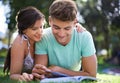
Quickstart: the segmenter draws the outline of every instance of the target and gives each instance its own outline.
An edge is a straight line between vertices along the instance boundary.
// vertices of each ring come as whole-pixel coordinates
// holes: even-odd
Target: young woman
[[[37,9],[35,7],[31,7],[31,6],[20,10],[17,14],[16,19],[18,31],[18,35],[17,36],[13,42],[9,50],[8,55],[5,62],[4,67],[4,72],[7,72],[7,74],[10,70],[10,78],[14,80],[27,81],[29,81],[33,79],[33,75],[31,73],[32,69],[34,65],[34,49],[35,45],[34,47],[35,42],[40,40],[42,35],[42,31],[45,19],[43,18],[45,18],[43,14]]]

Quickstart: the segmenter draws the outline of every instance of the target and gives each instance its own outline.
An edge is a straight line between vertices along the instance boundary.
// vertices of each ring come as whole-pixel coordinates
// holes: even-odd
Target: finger
[[[32,74],[35,78],[36,79],[44,79],[45,77],[46,76],[42,75],[36,73],[32,73]]]
[[[32,71],[33,72],[41,74],[45,74],[46,72],[50,72],[52,71],[45,66],[40,64],[36,64]]]
[[[30,81],[31,80],[29,76],[29,74],[25,73],[22,74],[24,78],[28,81]]]
[[[87,30],[81,25],[82,24],[77,23],[76,22],[76,27],[78,32],[82,32]]]
[[[43,66],[45,65],[38,64],[37,63],[34,67],[38,69],[42,67]]]
[[[34,68],[39,69],[46,70],[47,71],[51,71],[45,66],[40,64],[36,64]]]
[[[41,68],[47,72],[51,72],[52,71],[48,68],[44,66]]]
[[[41,74],[45,74],[47,72],[45,70],[38,68],[40,69],[34,68],[33,68],[32,72],[35,73]]]
[[[18,80],[18,81],[22,82],[23,81],[28,81],[21,75]]]
[[[78,32],[82,32],[81,27],[78,22],[77,24],[76,22],[76,28]]]
[[[29,74],[29,78],[32,80],[34,77],[32,74]]]

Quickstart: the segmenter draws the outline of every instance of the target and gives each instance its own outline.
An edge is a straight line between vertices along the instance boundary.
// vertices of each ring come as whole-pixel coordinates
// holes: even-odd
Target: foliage
[[[3,0],[3,3],[7,5],[9,5],[10,9],[10,11],[7,15],[6,13],[6,17],[7,21],[6,21],[8,25],[9,32],[8,36],[9,34],[9,38],[8,45],[10,44],[11,37],[13,33],[16,29],[15,25],[16,27],[16,23],[15,18],[17,13],[20,9],[25,7],[28,6],[34,6],[40,10],[46,17],[47,20],[48,18],[48,11],[49,7],[53,0]]]
[[[3,49],[1,50],[0,51],[0,58],[4,58],[5,57],[7,53],[7,49]]]
[[[87,29],[91,32],[95,41],[96,48],[97,50],[101,49],[105,49],[109,50],[110,49],[110,45],[114,46],[115,43],[110,39],[113,39],[115,37],[116,37],[119,39],[114,42],[120,42],[120,27],[119,29],[120,25],[119,23],[120,19],[120,9],[119,9],[120,7],[119,2],[120,4],[120,0],[88,0],[85,2],[82,0],[76,0],[77,2],[80,13],[82,16],[85,22],[86,23],[83,23]]]
[[[39,9],[40,9],[40,11],[44,13],[47,18],[48,18],[48,12],[49,6],[52,2],[54,0],[2,0],[4,1],[8,1],[10,8],[11,11],[9,13],[10,15],[11,16],[6,19],[11,21],[7,21],[8,23],[8,29],[9,27],[10,31],[14,31],[16,23],[15,21],[15,17],[18,11],[23,8],[27,6],[34,6]]]
[[[120,42],[120,24],[119,25],[120,19],[120,4],[119,6],[120,0],[86,0],[86,2],[83,0],[75,0],[78,5],[78,8],[83,19],[84,19],[84,23],[81,23],[92,33],[95,43],[95,44],[97,51],[100,49],[107,49],[109,51],[110,48],[111,50],[110,46],[114,46],[112,48],[117,44],[119,44],[115,42]],[[10,30],[9,35],[9,43],[12,34],[16,28],[15,27],[16,24],[15,19],[16,14],[18,11],[20,9],[27,6],[34,6],[41,10],[45,15],[47,20],[48,20],[48,11],[50,4],[55,0],[3,0],[3,3],[9,5],[11,10],[6,16],[9,30]]]

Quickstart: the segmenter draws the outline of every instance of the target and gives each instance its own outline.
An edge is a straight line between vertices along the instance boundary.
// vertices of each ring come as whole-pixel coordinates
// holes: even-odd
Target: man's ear
[[[76,17],[74,20],[74,24],[78,23],[78,21]]]
[[[51,20],[52,20],[51,16],[49,16],[49,24],[51,27]]]

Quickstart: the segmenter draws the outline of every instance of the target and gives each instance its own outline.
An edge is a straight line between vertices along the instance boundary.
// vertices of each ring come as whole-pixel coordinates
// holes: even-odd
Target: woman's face
[[[42,20],[37,20],[33,26],[29,28],[28,28],[24,31],[24,35],[25,33],[28,37],[30,41],[36,42],[40,40],[41,40],[43,29],[44,21]]]

